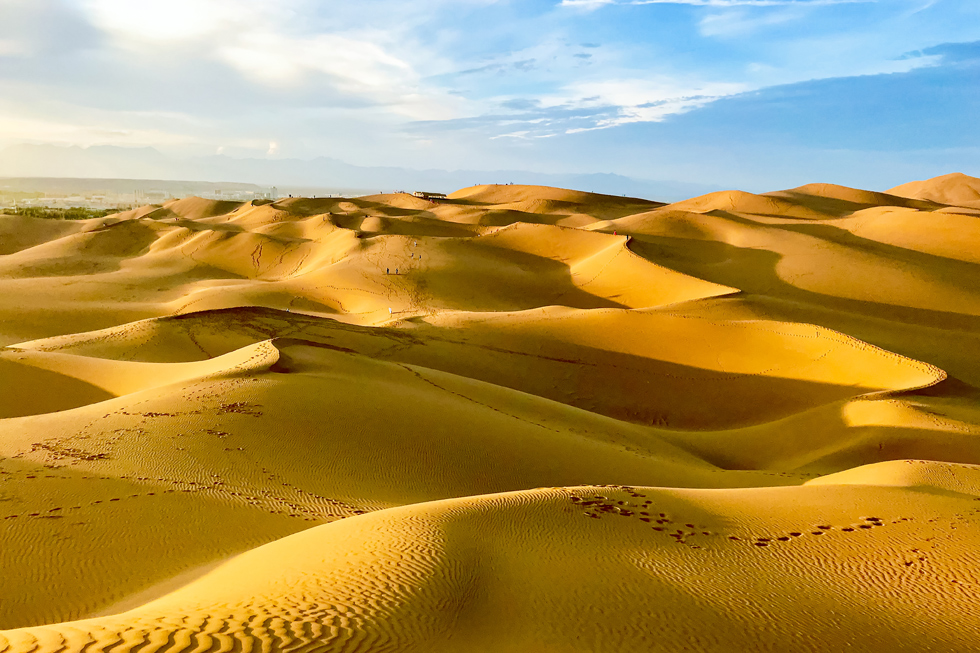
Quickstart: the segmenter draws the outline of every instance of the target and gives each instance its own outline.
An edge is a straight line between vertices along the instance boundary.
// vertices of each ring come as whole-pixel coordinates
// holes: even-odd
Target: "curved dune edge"
[[[919,489],[926,492],[959,494],[971,498],[980,497],[980,466],[944,463],[922,460],[895,460],[857,467],[807,481],[804,485],[861,485],[883,487],[898,487]]]
[[[976,208],[980,208],[980,179],[959,173],[954,173],[923,181],[915,181],[892,188],[889,193],[905,197],[935,201],[945,204]]]
[[[526,252],[560,261],[569,265],[573,284],[580,289],[614,301],[628,308],[647,308],[737,293],[739,289],[712,283],[673,271],[637,255],[629,249],[629,237],[609,235],[557,225],[546,225],[515,222],[481,237],[481,244],[498,244],[507,249]],[[585,244],[603,243],[597,247]]]
[[[153,363],[122,361],[46,351],[36,351],[29,347],[12,346],[5,352],[0,350],[0,360],[12,360],[22,366],[59,374],[75,379],[86,386],[99,388],[109,394],[99,400],[111,398],[172,384],[219,375],[258,373],[275,365],[279,358],[279,350],[269,341],[259,341],[206,361],[173,363]],[[84,405],[89,402],[80,402],[75,405]]]
[[[109,399],[115,396],[99,386],[60,372],[37,368],[25,363],[24,357],[12,356],[0,352],[0,396],[4,397],[0,405],[0,419],[67,410]]]
[[[807,476],[770,472],[724,472],[687,453],[684,439],[671,442],[666,432],[649,430],[435,370],[383,362],[301,340],[282,339],[260,343],[280,352],[246,375],[219,376],[142,391],[130,397],[78,409],[74,415],[56,414],[4,425],[3,454],[31,450],[28,460],[48,463],[69,460],[76,469],[91,469],[102,478],[66,478],[63,471],[49,483],[66,495],[45,505],[50,489],[30,498],[54,516],[78,506],[94,541],[116,536],[118,513],[135,520],[152,505],[155,527],[173,533],[143,532],[133,523],[127,547],[137,547],[149,535],[162,556],[174,557],[167,548],[193,530],[204,549],[181,545],[199,565],[212,528],[247,528],[252,538],[268,537],[285,529],[305,526],[387,506],[490,489],[580,479],[668,481],[679,486],[723,487],[801,483]],[[62,568],[77,582],[70,559],[119,567],[108,579],[92,578],[84,594],[95,599],[108,580],[116,592],[141,591],[142,559],[100,560],[106,553],[75,546]],[[48,525],[28,514],[0,515],[15,543],[50,532]],[[351,456],[348,424],[361,424],[355,445],[362,455]],[[404,397],[406,404],[385,407],[371,401],[378,396]],[[155,568],[184,569],[180,560],[156,560]],[[480,429],[460,435],[445,426],[463,423]],[[730,448],[744,449],[742,441],[722,432]],[[88,505],[123,499],[112,511]],[[61,434],[38,443],[36,432],[55,434]],[[76,423],[99,425],[78,434]],[[180,492],[193,493],[181,502],[153,497],[181,498]],[[234,542],[225,542],[221,550],[234,550]],[[19,580],[8,573],[8,588]]]
[[[749,419],[760,423],[843,398],[877,398],[932,386],[947,377],[940,368],[881,349],[829,329],[806,324],[762,321],[719,321],[673,313],[667,308],[652,313],[606,309],[577,310],[556,307],[519,312],[483,315],[446,313],[426,321],[427,329],[381,331],[347,326],[337,322],[255,309],[226,310],[145,321],[109,330],[14,345],[22,362],[96,383],[117,396],[143,388],[239,368],[238,359],[254,360],[256,343],[281,337],[321,344],[375,358],[414,364],[519,390],[616,418],[663,427],[700,430],[736,428]],[[698,387],[729,395],[716,399],[713,421],[699,421]],[[203,356],[218,356],[202,362],[144,363],[110,360],[142,350],[150,360],[183,351],[171,360],[190,361]],[[637,400],[629,394],[630,384],[649,384],[656,379],[658,394]],[[776,404],[746,412],[744,401],[753,396],[770,397]],[[531,374],[515,378],[501,356],[521,362]],[[560,371],[568,378],[555,384],[554,376]],[[600,404],[601,388],[611,392]],[[391,343],[401,343],[391,355]],[[164,349],[160,357],[150,352]],[[597,348],[599,336],[606,340]]]
[[[851,645],[912,651],[926,639],[945,650],[968,651],[980,630],[968,587],[980,583],[975,564],[980,527],[948,514],[971,515],[980,510],[973,495],[902,494],[893,487],[825,486],[712,491],[620,486],[555,488],[449,500],[391,509],[308,530],[246,553],[169,595],[121,615],[0,633],[1,650],[129,650],[148,645],[165,652],[201,647],[343,650],[457,651],[462,650],[580,650],[582,639],[601,631],[605,646],[634,650],[693,646],[705,651],[766,650],[791,638],[797,650],[823,650]],[[747,596],[742,588],[749,577],[765,579],[768,591]],[[931,542],[955,530],[958,536],[940,547]],[[686,590],[693,572],[703,593]],[[979,479],[975,469],[961,472]]]

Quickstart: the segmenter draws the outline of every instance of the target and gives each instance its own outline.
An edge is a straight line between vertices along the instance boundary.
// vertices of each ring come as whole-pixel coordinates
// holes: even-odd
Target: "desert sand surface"
[[[66,221],[0,216],[0,653],[363,651],[976,651],[980,635],[980,179],[950,175],[877,193],[821,183],[758,195],[730,190],[671,204],[535,186],[478,186],[433,202],[405,194],[234,203],[187,198],[92,220]]]

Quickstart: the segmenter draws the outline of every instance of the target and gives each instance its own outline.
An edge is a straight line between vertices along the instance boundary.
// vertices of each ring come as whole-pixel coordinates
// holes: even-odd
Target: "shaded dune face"
[[[677,651],[975,650],[980,634],[980,260],[977,256],[979,179],[954,174],[880,193],[820,183],[760,195],[729,191],[669,204],[534,186],[478,186],[434,202],[402,194],[239,203],[189,198],[74,223],[0,216],[0,653],[96,651]]]

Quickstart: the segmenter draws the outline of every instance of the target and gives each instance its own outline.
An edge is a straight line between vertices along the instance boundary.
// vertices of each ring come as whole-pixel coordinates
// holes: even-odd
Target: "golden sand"
[[[479,186],[434,203],[403,194],[237,204],[189,198],[78,223],[0,215],[0,630],[0,653],[300,651],[976,651],[980,629],[980,179],[951,175],[881,193],[820,184],[760,195],[729,191],[669,204],[533,186]]]

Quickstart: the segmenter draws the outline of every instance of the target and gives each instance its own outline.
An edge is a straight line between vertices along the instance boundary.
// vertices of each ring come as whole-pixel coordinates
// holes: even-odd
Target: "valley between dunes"
[[[980,179],[950,174],[881,193],[822,184],[763,194],[722,192],[671,204],[542,187],[480,185],[432,202],[405,194],[237,203],[188,198],[92,220],[59,221],[0,214],[0,653],[360,651],[975,651],[980,641]]]

